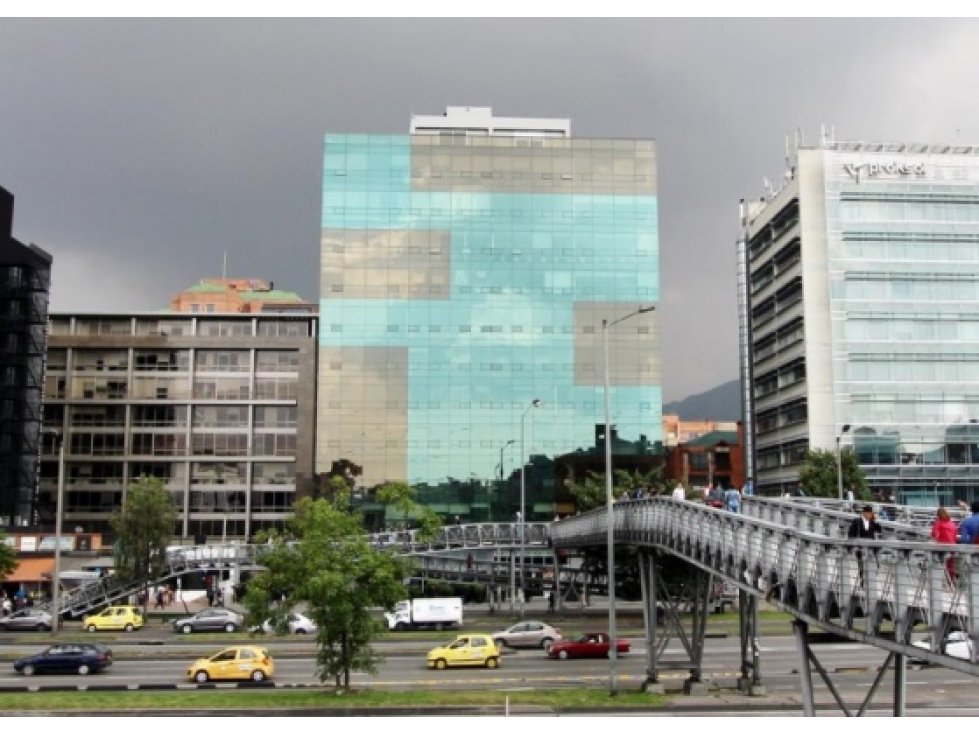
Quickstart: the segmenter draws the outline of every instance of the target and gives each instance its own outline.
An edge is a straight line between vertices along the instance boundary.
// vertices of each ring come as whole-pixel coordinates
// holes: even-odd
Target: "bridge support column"
[[[691,666],[689,676],[684,685],[684,692],[693,695],[702,695],[706,693],[707,687],[703,680],[702,663],[706,631],[706,624],[709,613],[709,604],[712,582],[712,575],[697,568],[693,568],[693,588],[691,610],[691,636],[689,648]]]
[[[738,595],[739,621],[741,660],[741,677],[738,682],[738,689],[749,695],[756,696],[765,695],[766,691],[761,679],[758,606],[757,597],[739,588]]]
[[[514,602],[516,595],[516,558],[511,549],[510,556],[510,563],[509,594],[509,610],[511,614],[514,612]]]
[[[894,653],[894,686],[893,717],[904,717],[906,714],[906,656],[902,654]]]
[[[792,624],[796,640],[799,659],[800,684],[803,700],[804,716],[815,717],[814,691],[810,663],[810,654],[807,637],[808,631],[808,624],[802,620],[796,619]]]
[[[656,549],[639,550],[640,576],[646,637],[647,670],[643,690],[662,693],[664,687],[658,675],[664,670],[686,670],[690,675],[683,685],[683,692],[698,696],[707,692],[707,686],[702,677],[702,663],[712,574],[686,564],[678,570],[663,570],[664,559]],[[664,659],[665,649],[672,638],[682,645],[685,654],[683,658]],[[689,633],[684,625],[682,617],[690,601],[691,623]]]
[[[906,656],[892,651],[881,666],[875,679],[856,713],[852,712],[831,680],[827,671],[814,654],[808,643],[808,624],[800,619],[795,619],[793,626],[800,657],[800,664],[799,668],[805,716],[815,716],[815,700],[811,668],[815,668],[842,712],[848,717],[863,717],[880,684],[893,661],[894,669],[894,687],[893,716],[904,716],[906,707]]]
[[[659,646],[657,638],[658,625],[657,580],[657,559],[655,551],[639,549],[639,560],[641,591],[643,603],[643,616],[646,639],[646,679],[642,686],[643,690],[650,693],[665,693],[664,685],[658,680],[658,660]]]
[[[553,610],[551,611],[559,612],[563,611],[563,602],[561,589],[560,568],[558,553],[555,549],[552,554],[553,562],[553,587],[551,591],[551,595]]]

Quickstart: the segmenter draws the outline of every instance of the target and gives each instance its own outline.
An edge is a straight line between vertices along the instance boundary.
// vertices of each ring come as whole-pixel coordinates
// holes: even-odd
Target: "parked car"
[[[494,642],[499,647],[505,646],[513,648],[524,647],[547,649],[555,640],[561,639],[561,633],[559,629],[540,621],[525,621],[513,625],[505,630],[493,633]]]
[[[603,658],[608,656],[610,648],[608,634],[592,632],[583,634],[574,639],[563,639],[555,642],[548,648],[547,653],[550,657],[564,660],[570,658]],[[616,640],[616,647],[617,655],[628,653],[630,649],[630,643],[625,640]]]
[[[30,676],[36,673],[76,673],[80,675],[86,675],[91,672],[99,672],[112,664],[111,650],[101,645],[81,643],[66,643],[52,646],[38,654],[21,658],[14,662],[14,670],[25,676]]]
[[[288,616],[287,620],[289,632],[295,634],[314,634],[318,631],[315,623],[304,615],[296,612],[292,612]],[[272,634],[276,632],[269,619],[264,622],[261,626],[261,631],[267,634]]]
[[[218,631],[223,630],[230,633],[241,629],[244,621],[242,615],[226,608],[207,608],[189,617],[177,619],[172,623],[175,631],[187,634],[198,631]]]
[[[971,660],[972,647],[972,643],[968,634],[963,631],[951,631],[946,637],[944,643],[944,653],[948,656],[965,660]],[[927,650],[931,649],[930,641],[926,639],[913,643],[913,646]]]
[[[111,606],[97,614],[83,617],[83,628],[89,632],[112,630],[123,630],[127,632],[131,632],[142,627],[144,623],[144,619],[135,606]]]
[[[52,629],[53,625],[53,618],[50,613],[42,610],[25,609],[16,612],[6,617],[0,618],[0,630],[19,631],[23,630],[40,631],[47,631]]]
[[[497,668],[500,663],[500,651],[489,635],[481,634],[467,634],[457,636],[454,641],[447,645],[434,648],[427,654],[427,664],[428,668],[444,669],[448,667],[463,666],[483,666],[487,668]]]
[[[209,657],[200,658],[187,667],[186,678],[201,684],[212,680],[229,680],[240,679],[260,682],[272,677],[274,673],[274,663],[267,649],[255,646],[234,646],[225,649]]]

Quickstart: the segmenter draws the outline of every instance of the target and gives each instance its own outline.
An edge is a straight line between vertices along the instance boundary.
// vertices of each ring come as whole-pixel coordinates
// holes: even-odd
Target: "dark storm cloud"
[[[762,178],[781,175],[785,135],[802,126],[813,140],[821,122],[833,123],[840,139],[923,141],[979,141],[979,110],[971,103],[972,73],[979,58],[979,26],[973,21],[537,20],[373,21],[323,20],[201,21],[6,20],[0,26],[0,183],[16,195],[15,236],[42,245],[56,256],[52,307],[59,310],[157,309],[172,293],[220,270],[227,250],[230,274],[268,278],[311,299],[316,298],[322,134],[327,131],[406,132],[410,113],[437,114],[448,104],[492,106],[499,115],[570,117],[575,135],[656,137],[659,145],[661,268],[665,398],[675,399],[737,377],[734,256],[738,198],[759,195]]]

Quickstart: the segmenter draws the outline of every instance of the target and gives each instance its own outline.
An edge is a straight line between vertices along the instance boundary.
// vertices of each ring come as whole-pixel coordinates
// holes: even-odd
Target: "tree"
[[[6,536],[0,532],[0,581],[4,580],[7,576],[15,570],[19,564],[14,548],[6,543]]]
[[[403,515],[416,518],[419,523],[418,538],[423,541],[431,540],[435,537],[444,524],[442,518],[431,508],[416,502],[414,489],[406,483],[400,482],[388,482],[378,488],[377,498],[380,503],[399,509]]]
[[[142,582],[144,594],[144,614],[149,601],[148,584],[161,575],[166,565],[166,549],[172,537],[176,515],[171,495],[162,479],[152,477],[140,477],[136,482],[130,485],[121,512],[112,517],[111,526],[117,538],[114,555],[116,572],[123,580]]]
[[[652,495],[664,494],[667,490],[663,467],[657,467],[644,474],[639,471],[613,470],[613,500],[625,495],[630,496],[639,488]],[[569,488],[570,493],[575,497],[577,510],[583,512],[603,506],[607,503],[607,492],[605,474],[589,470],[583,482],[572,484]]]
[[[801,487],[808,496],[838,498],[839,490],[837,467],[837,456],[835,452],[822,450],[808,450],[799,477]],[[850,449],[844,449],[841,454],[843,481],[843,493],[852,488],[857,499],[869,499],[870,495],[865,476],[858,463],[854,452]]]
[[[321,683],[332,677],[338,692],[349,690],[352,669],[375,674],[380,657],[372,650],[372,643],[383,630],[382,624],[368,613],[371,607],[390,609],[405,596],[403,581],[407,565],[393,553],[373,548],[363,530],[360,516],[351,511],[349,502],[304,498],[296,506],[289,528],[296,541],[288,544],[280,538],[272,538],[270,548],[258,559],[265,569],[251,580],[245,597],[248,625],[259,625],[268,618],[278,631],[286,631],[289,612],[301,604],[317,626],[317,674]]]

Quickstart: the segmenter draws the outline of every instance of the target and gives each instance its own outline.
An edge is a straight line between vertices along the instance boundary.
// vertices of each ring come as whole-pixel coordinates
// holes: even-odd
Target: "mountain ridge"
[[[703,392],[688,396],[680,400],[671,402],[663,405],[663,414],[676,414],[685,420],[702,420],[735,421],[741,420],[742,414],[740,379],[734,379]]]

